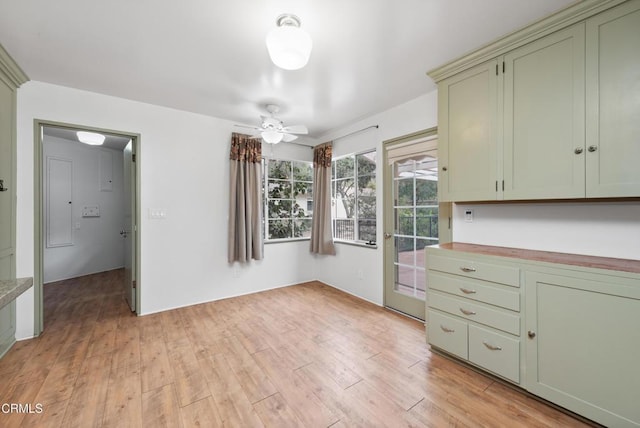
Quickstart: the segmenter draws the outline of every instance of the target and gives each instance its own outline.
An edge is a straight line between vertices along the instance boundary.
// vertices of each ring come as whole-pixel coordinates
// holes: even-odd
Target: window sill
[[[376,249],[378,248],[377,244],[371,245],[368,244],[364,242],[349,241],[345,240],[340,240],[334,239],[334,243],[360,247],[365,248]]]
[[[281,239],[265,240],[264,243],[266,245],[282,243],[296,242],[303,241],[310,241],[310,237],[304,237],[302,238],[289,238]]]

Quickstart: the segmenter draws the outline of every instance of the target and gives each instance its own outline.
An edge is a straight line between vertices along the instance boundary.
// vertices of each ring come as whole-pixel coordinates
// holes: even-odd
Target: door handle
[[[2,179],[0,179],[0,192],[4,192],[9,190],[8,188],[4,187],[4,180]]]
[[[128,234],[128,232],[124,229],[120,231],[120,235],[124,238],[127,238]]]
[[[386,239],[390,239],[393,235],[394,234],[388,233],[384,233],[384,238]]]

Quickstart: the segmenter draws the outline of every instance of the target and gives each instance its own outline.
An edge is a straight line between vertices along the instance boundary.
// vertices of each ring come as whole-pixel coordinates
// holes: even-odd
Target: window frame
[[[377,248],[378,206],[378,198],[377,185],[379,161],[378,156],[379,154],[376,148],[372,148],[350,153],[335,157],[332,160],[331,194],[332,210],[331,216],[332,218],[332,233],[334,242],[339,243],[373,248]],[[360,239],[359,232],[358,223],[360,215],[359,202],[360,191],[358,187],[358,180],[359,176],[358,167],[358,156],[368,155],[366,154],[375,154],[375,170],[369,174],[363,174],[362,176],[371,175],[376,185],[375,197],[374,218],[375,240],[368,240]],[[353,217],[344,219],[353,220],[353,227],[354,239],[336,238],[336,221],[341,219],[334,217],[334,203],[338,204],[337,193],[337,181],[345,179],[350,179],[354,180],[354,198]],[[347,157],[353,157],[353,175],[349,177],[337,177],[336,162]]]

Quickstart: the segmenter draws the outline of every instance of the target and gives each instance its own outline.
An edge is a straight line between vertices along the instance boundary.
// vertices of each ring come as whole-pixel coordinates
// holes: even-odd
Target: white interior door
[[[130,141],[124,150],[124,226],[121,232],[124,243],[124,279],[123,286],[125,298],[132,311],[136,311],[137,288],[136,279],[136,265],[135,261],[136,247],[136,228],[135,221],[136,217],[135,178],[135,164],[133,146],[133,141]]]

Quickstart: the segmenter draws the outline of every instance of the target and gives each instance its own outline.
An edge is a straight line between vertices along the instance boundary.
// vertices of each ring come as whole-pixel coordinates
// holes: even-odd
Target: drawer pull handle
[[[461,308],[460,309],[460,310],[463,314],[468,315],[476,315],[476,312],[474,311],[468,310]]]
[[[440,325],[440,328],[446,333],[452,333],[456,331],[454,330],[442,325]]]
[[[467,273],[474,272],[476,272],[476,269],[471,267],[460,267],[460,270]]]
[[[461,287],[460,290],[461,291],[465,294],[475,294],[476,292],[477,291]]]
[[[495,351],[501,351],[502,349],[501,347],[493,345],[485,341],[483,341],[484,346],[490,350]]]

